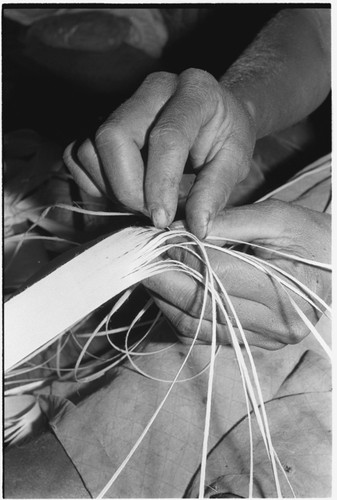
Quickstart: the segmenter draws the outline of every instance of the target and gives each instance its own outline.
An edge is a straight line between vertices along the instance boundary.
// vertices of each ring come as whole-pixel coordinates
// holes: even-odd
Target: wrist
[[[255,105],[253,100],[248,98],[244,96],[234,88],[227,84],[227,82],[222,79],[219,83],[221,88],[225,105],[228,109],[228,104],[225,104],[229,102],[234,110],[234,115],[238,123],[245,124],[245,128],[249,135],[250,140],[255,144],[256,138],[257,140],[258,128],[257,130],[258,122],[257,108]]]
[[[234,81],[226,75],[224,75],[221,79],[219,83],[225,93],[230,93],[244,111],[248,118],[252,128],[253,128],[256,139],[259,139],[269,133],[269,128],[268,117],[266,112],[268,107],[265,101],[266,96],[260,95],[261,94],[258,89],[252,88],[248,82],[242,84],[234,79]]]

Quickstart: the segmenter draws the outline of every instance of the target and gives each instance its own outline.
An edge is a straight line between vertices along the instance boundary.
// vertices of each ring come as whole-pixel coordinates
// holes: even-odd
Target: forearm
[[[257,139],[277,130],[281,130],[306,117],[322,103],[330,90],[330,13],[328,9],[285,9],[269,22],[238,60],[234,63],[220,80],[220,84],[225,88],[230,89],[235,96],[240,99],[247,108],[255,123]]]

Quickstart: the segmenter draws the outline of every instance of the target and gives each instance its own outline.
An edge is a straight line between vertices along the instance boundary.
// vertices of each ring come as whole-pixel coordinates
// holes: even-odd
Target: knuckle
[[[308,327],[301,318],[295,310],[286,312],[284,309],[282,313],[280,310],[280,319],[278,323],[277,327],[275,327],[275,336],[274,340],[278,341],[285,344],[297,344],[304,340],[304,338],[308,335],[310,331]],[[315,314],[312,308],[302,304],[301,308],[306,317],[312,322],[316,321],[315,320]]]
[[[127,101],[126,105],[132,106],[136,103],[143,105],[147,103],[152,106],[154,102],[158,102],[163,106],[176,90],[178,78],[176,74],[164,72],[157,72],[149,74],[131,98]],[[125,104],[121,107],[125,106]]]
[[[291,330],[288,339],[288,343],[291,344],[295,344],[299,343],[308,335],[309,331],[307,326],[301,320],[297,320],[292,323],[292,325]]]
[[[181,73],[179,81],[184,87],[186,91],[188,100],[203,106],[206,104],[208,109],[209,105],[212,109],[219,105],[223,100],[222,93],[219,85],[216,79],[209,73],[203,70],[193,68],[189,68]]]
[[[214,82],[216,82],[215,78],[209,73],[207,71],[195,68],[188,68],[181,73],[181,78],[190,81],[197,82],[203,84],[214,84]]]
[[[291,335],[292,343],[298,343],[302,341],[310,332],[310,328],[295,311],[294,316],[295,316],[290,323],[291,325]],[[305,299],[297,299],[297,303],[307,319],[314,325],[316,324],[319,318],[318,312],[309,304],[303,301]]]
[[[152,147],[160,147],[171,150],[176,148],[181,145],[187,142],[185,136],[179,131],[176,123],[174,123],[174,120],[166,121],[159,125],[154,127],[151,131],[149,135],[149,142]]]
[[[166,72],[156,72],[151,74],[147,76],[139,88],[130,100],[132,103],[135,99],[146,100],[156,98],[161,98],[165,103],[174,92],[175,92],[177,85],[178,78],[176,74]]]
[[[191,339],[195,337],[199,322],[199,320],[192,316],[188,314],[180,312],[182,313],[176,314],[174,318],[170,318],[170,320],[173,325],[182,337],[189,338]],[[208,322],[203,322],[202,326],[199,332],[198,340],[205,341],[210,338],[212,333],[211,326]]]
[[[102,124],[98,129],[95,135],[95,145],[99,148],[104,144],[110,140],[111,136],[111,130],[109,126],[106,125],[108,124]]]
[[[109,119],[109,121],[100,126],[97,131],[95,137],[95,144],[98,150],[102,149],[108,144],[114,143],[118,143],[122,140],[123,136],[123,131],[120,126],[118,126],[114,119]]]
[[[169,72],[163,71],[157,71],[159,72],[154,72],[148,75],[147,76],[144,81],[143,84],[153,86],[151,85],[158,84],[175,84],[177,80],[178,76],[174,74]]]
[[[174,325],[181,335],[188,337],[192,337],[194,329],[193,326],[193,319],[187,315],[183,313],[179,313],[181,314],[178,314],[171,320]]]

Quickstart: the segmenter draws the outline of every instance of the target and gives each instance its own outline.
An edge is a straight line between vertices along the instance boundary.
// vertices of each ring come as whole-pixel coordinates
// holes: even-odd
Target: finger
[[[213,223],[211,233],[208,238],[211,240],[216,240],[216,236],[237,239],[248,242],[256,240],[265,241],[269,241],[273,244],[277,244],[275,240],[285,236],[289,229],[298,210],[298,208],[277,200],[273,200],[254,204],[232,208],[225,210],[217,216]]]
[[[68,145],[65,150],[63,158],[65,163],[77,184],[87,193],[92,196],[100,197],[106,192],[104,183],[99,166],[99,161],[92,144],[91,145],[86,141],[85,151],[82,151],[81,160],[77,153],[79,148],[77,146],[75,142]]]
[[[148,131],[159,112],[173,93],[176,85],[176,76],[168,73],[155,73],[148,77],[132,97],[116,110],[100,128],[97,132],[95,142],[104,170],[107,179],[112,188],[115,195],[120,202],[129,207],[147,214],[144,199],[144,167],[141,150],[146,142]]]
[[[179,185],[190,150],[198,135],[201,127],[207,119],[208,108],[205,104],[205,97],[204,82],[199,81],[199,71],[192,79],[191,69],[180,75],[176,90],[152,130],[149,137],[149,152],[145,183],[145,195],[147,207],[156,226],[162,228],[166,227],[173,221],[177,208]]]
[[[186,230],[187,232],[188,228],[185,220],[176,220],[178,221],[174,221],[170,226],[170,229],[177,230]]]
[[[234,308],[244,329],[252,330],[268,338],[271,334],[274,339],[282,342],[285,339],[291,337],[291,329],[294,323],[294,314],[292,309],[287,302],[280,301],[279,297],[275,302],[271,296],[268,304],[258,302],[255,296],[252,300],[241,296],[236,297],[231,295],[230,298]],[[167,272],[148,279],[144,282],[145,286],[150,289],[156,298],[163,300],[180,311],[180,315],[174,320],[177,322],[179,318],[184,321],[180,316],[189,315],[195,318],[199,318],[202,310],[202,305],[204,301],[204,288],[194,279],[183,273],[177,272]],[[211,321],[213,316],[212,303],[209,293],[204,313],[204,318]],[[218,322],[226,324],[226,316],[218,310]],[[247,292],[244,288],[243,293]]]
[[[223,285],[229,295],[254,301],[276,308],[276,304],[284,298],[284,294],[274,280],[266,273],[247,262],[242,261],[238,256],[224,253],[220,247],[219,250],[208,249],[207,254],[213,271]],[[187,266],[197,271],[205,277],[206,267],[204,261],[188,250],[180,248],[172,248],[167,253],[170,258],[182,262]],[[165,277],[162,284],[163,288],[165,287]],[[172,297],[176,291],[172,289]]]
[[[215,113],[215,117],[204,124],[197,141],[193,146],[191,153],[198,165],[202,166],[197,175],[196,181],[190,192],[186,207],[186,218],[189,229],[202,240],[209,233],[214,219],[220,210],[225,207],[235,186],[245,178],[249,173],[255,140],[255,134],[248,116],[244,109],[232,96],[224,94],[221,101],[223,109]]]
[[[153,297],[156,303],[166,317],[181,336],[191,339],[195,337],[199,324],[199,318],[183,312],[179,308],[156,296]],[[249,329],[243,325],[245,337],[249,345],[259,347],[270,350],[275,350],[283,347],[289,342],[285,334],[280,341],[271,335],[271,331],[262,335],[261,331],[256,331]],[[217,322],[216,327],[216,339],[218,344],[227,345],[232,345],[233,341],[227,324]],[[199,333],[197,339],[203,342],[210,343],[212,338],[213,329],[213,325],[211,320],[204,318],[202,321]],[[240,343],[244,343],[243,342],[240,330],[234,326],[235,335]],[[257,313],[261,316],[261,310]],[[250,324],[250,328],[255,327]]]
[[[287,253],[323,262],[330,263],[330,247],[331,221],[329,216],[307,208],[276,200],[271,200],[263,202],[225,210],[215,219],[209,240],[217,241],[216,236],[231,238],[249,242],[253,241],[267,247]],[[258,250],[259,255],[271,257],[271,253],[267,250]],[[314,234],[319,234],[320,238],[312,238]]]
[[[194,184],[189,194],[186,206],[186,220],[189,230],[201,239],[205,238],[212,226],[213,221],[218,213],[226,204],[234,187],[239,181],[239,173],[243,169],[242,165],[246,162],[246,159],[241,159],[226,149],[222,149],[210,162],[206,163],[198,174]]]
[[[130,209],[146,213],[144,201],[143,186],[144,169],[143,162],[140,151],[136,144],[128,137],[124,137],[125,130],[121,131],[120,137],[117,137],[118,131],[108,124],[106,124],[106,129],[100,131],[96,137],[96,144],[100,144],[98,148],[100,157],[104,166],[104,171],[108,184],[114,195],[122,205]]]

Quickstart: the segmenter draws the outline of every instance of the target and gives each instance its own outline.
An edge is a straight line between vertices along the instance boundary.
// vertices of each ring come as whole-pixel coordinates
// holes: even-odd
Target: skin
[[[199,172],[186,205],[186,213],[190,228],[200,237],[205,236],[208,220],[218,207],[220,198],[222,204],[226,201],[235,185],[247,175],[255,141],[254,129],[247,111],[229,92],[225,94],[216,80],[209,73],[189,68],[179,76],[167,73],[157,73],[149,75],[137,92],[108,119],[97,132],[94,145],[88,138],[76,152],[73,144],[65,151],[65,161],[78,184],[93,196],[112,191],[121,203],[127,207],[150,216],[155,226],[162,228],[167,226],[173,221],[177,207],[179,185],[188,157],[194,170]],[[141,154],[144,147],[148,147],[148,159],[145,167]]]
[[[157,227],[165,227],[173,221],[177,205],[179,183],[188,157],[197,176],[186,205],[186,227],[202,239],[208,234],[230,237],[264,244],[283,251],[325,262],[329,262],[330,242],[330,219],[328,215],[280,202],[271,202],[222,211],[235,185],[247,176],[256,139],[297,122],[319,106],[329,92],[330,34],[329,10],[315,9],[286,9],[271,21],[247,50],[218,82],[207,72],[189,68],[180,75],[157,73],[148,76],[136,93],[110,116],[97,132],[95,141],[87,140],[79,146],[72,144],[65,150],[65,161],[80,187],[93,196],[113,195],[128,208],[148,214]],[[251,344],[270,349],[277,349],[288,343],[300,341],[307,334],[289,307],[280,310],[277,291],[271,281],[256,274],[253,269],[217,252],[209,251],[209,258],[233,301]],[[187,340],[195,330],[197,308],[201,295],[194,282],[181,274],[167,273],[145,282],[164,312]],[[7,479],[6,497],[11,498],[27,497],[27,485],[30,480],[34,497],[45,496],[48,488],[28,466],[34,462],[35,471],[47,471],[46,479],[50,485],[50,475],[54,470],[38,448],[34,457],[34,447],[19,450],[23,465],[19,466],[24,485]],[[329,289],[330,275],[326,272],[264,253],[263,257],[286,269],[324,297]],[[85,498],[89,495],[53,436],[49,433],[45,442],[62,463],[62,477],[67,480],[58,482],[57,496]],[[17,459],[15,452],[8,452],[6,463],[8,477],[17,475]],[[222,318],[217,333],[219,342],[228,343],[228,333]],[[201,340],[210,340],[209,308],[204,322]],[[198,267],[188,254],[170,255]],[[302,304],[310,320],[315,318],[314,311]],[[143,160],[143,147],[147,152],[147,161]]]
[[[256,139],[291,125],[304,118],[320,105],[330,91],[330,9],[285,9],[270,21],[236,62],[228,69],[218,83],[211,74],[191,68],[178,75],[160,73],[150,74],[134,95],[114,112],[98,130],[94,143],[88,139],[79,147],[70,144],[65,153],[65,160],[79,186],[93,195],[112,193],[127,207],[150,216],[155,226],[163,228],[172,223],[177,208],[179,184],[188,159],[197,177],[186,201],[186,227],[200,238],[216,234],[230,235],[234,228],[237,239],[261,242],[291,252],[293,246],[299,245],[302,250],[301,256],[306,257],[314,233],[329,248],[330,231],[327,222],[317,223],[317,218],[326,220],[327,216],[281,204],[271,206],[271,211],[260,212],[263,206],[248,206],[242,212],[229,210],[222,212],[233,189],[248,174]],[[301,322],[291,308],[283,310],[279,304],[284,303],[271,281],[253,271],[251,267],[224,256],[209,252],[220,276],[232,296],[252,344],[274,349],[302,339]],[[187,277],[171,273],[154,278],[146,284],[157,296],[157,303],[175,326],[188,338],[195,329],[195,311],[200,311],[200,291]],[[313,272],[281,259],[278,263],[300,278],[310,287],[324,289],[327,273],[320,270]],[[319,246],[311,251],[317,261],[325,261],[326,256]],[[219,326],[219,342],[228,343],[227,330]],[[209,339],[210,323],[206,321],[203,339]],[[289,220],[292,231],[288,236],[283,220]],[[146,162],[142,154],[146,150]]]
[[[270,201],[255,205],[235,208],[222,212],[214,221],[212,233],[215,242],[215,236],[226,234],[227,238],[239,238],[312,259],[319,259],[327,263],[330,258],[330,216],[297,206],[276,201]],[[250,343],[268,349],[277,349],[288,343],[300,341],[308,333],[290,307],[279,308],[277,291],[270,280],[264,278],[253,270],[233,259],[214,251],[209,251],[209,257],[212,265],[223,282],[236,308]],[[37,440],[21,447],[8,448],[4,464],[5,494],[6,498],[89,498],[88,493],[73,465],[52,433],[47,433]],[[202,293],[195,285],[194,281],[180,273],[171,272],[149,279],[146,283],[158,304],[187,341],[194,336]],[[330,286],[330,274],[313,268],[257,251],[257,254],[295,275],[326,299]],[[211,332],[210,310],[207,309],[200,340],[209,341]],[[222,320],[217,330],[218,341],[224,344],[228,343],[228,332]],[[198,268],[198,263],[187,254],[182,254],[176,251],[170,255]],[[306,304],[302,304],[305,313],[312,321],[317,314]],[[52,452],[53,461],[48,460]],[[21,473],[18,477],[18,464]],[[251,287],[246,286],[248,279]]]
[[[204,238],[210,230],[217,213],[225,206],[232,191],[248,174],[256,139],[288,126],[304,118],[324,100],[330,90],[330,14],[328,9],[284,9],[261,32],[257,38],[219,81],[205,71],[190,68],[178,75],[163,72],[150,74],[131,98],[114,111],[98,130],[94,141],[87,139],[79,146],[72,144],[65,151],[64,159],[79,186],[92,195],[112,194],[127,208],[149,215],[156,227],[163,228],[171,224],[174,219],[177,207],[179,185],[187,160],[196,174],[196,179],[186,202],[186,218],[188,229],[200,238]]]
[[[224,236],[257,244],[303,258],[326,263],[330,263],[330,243],[331,219],[329,214],[324,214],[302,207],[280,201],[272,200],[253,205],[225,210],[214,220],[210,242],[222,244],[215,236]],[[271,350],[278,349],[286,345],[299,342],[310,332],[292,306],[287,296],[267,275],[248,264],[216,250],[208,250],[208,255],[211,265],[223,284],[233,304],[246,335],[249,344]],[[146,280],[145,284],[152,293],[155,300],[169,320],[180,333],[185,341],[194,337],[198,324],[204,291],[194,279],[183,273],[172,271]],[[322,298],[329,301],[331,275],[329,271],[297,262],[264,250],[253,249],[253,254],[277,266],[299,280]],[[175,248],[168,257],[177,259],[202,272],[203,267],[199,260],[188,252]],[[212,331],[211,300],[208,301],[202,327],[198,340],[206,342],[210,342]],[[225,317],[220,313],[217,324],[217,342],[223,344],[231,344]],[[314,324],[317,320],[319,314],[309,303],[292,293],[293,297],[306,315]],[[239,340],[241,334],[236,330]]]

